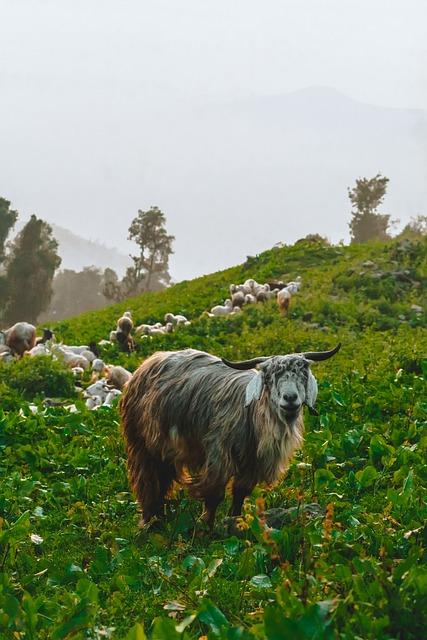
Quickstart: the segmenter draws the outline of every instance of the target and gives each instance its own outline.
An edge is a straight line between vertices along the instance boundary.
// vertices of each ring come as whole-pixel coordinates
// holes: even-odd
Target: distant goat
[[[126,387],[120,407],[128,457],[128,468],[130,481],[142,508],[143,518],[141,524],[149,522],[152,516],[162,516],[164,499],[174,480],[183,481],[184,471],[191,473],[190,492],[205,501],[205,520],[212,527],[217,507],[223,501],[225,488],[230,478],[234,477],[231,516],[239,515],[245,497],[250,494],[256,484],[261,482],[274,483],[286,468],[295,450],[301,447],[303,439],[303,403],[313,412],[317,393],[317,383],[310,369],[311,362],[330,358],[340,349],[339,345],[330,351],[263,357],[237,363],[233,363],[196,350],[155,353],[140,366]]]
[[[4,331],[0,332],[0,344],[5,344],[10,350],[12,354],[22,356],[25,352],[30,350],[35,346],[36,338],[36,329],[33,325],[26,322],[18,322],[8,329]]]

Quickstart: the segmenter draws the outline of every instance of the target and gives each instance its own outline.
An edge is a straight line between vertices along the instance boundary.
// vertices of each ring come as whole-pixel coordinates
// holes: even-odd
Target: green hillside
[[[396,329],[408,325],[412,328],[425,325],[425,310],[421,316],[410,309],[412,304],[422,305],[423,287],[427,271],[426,242],[420,243],[397,243],[344,246],[331,247],[308,243],[299,243],[295,246],[273,249],[253,258],[248,258],[244,265],[189,281],[185,281],[163,291],[145,294],[137,298],[57,324],[55,329],[58,336],[68,343],[85,342],[107,338],[111,329],[115,328],[117,318],[127,309],[131,309],[136,323],[163,321],[165,312],[184,313],[194,324],[172,335],[158,337],[138,346],[138,359],[130,361],[135,365],[139,360],[139,354],[146,355],[159,348],[174,349],[189,346],[227,355],[246,356],[258,351],[285,352],[288,348],[294,351],[312,345],[322,346],[336,335],[342,337],[345,349],[360,332]],[[251,276],[260,282],[275,279],[295,279],[300,274],[303,284],[300,294],[294,296],[290,313],[285,320],[279,316],[275,302],[246,307],[242,315],[214,320],[200,317],[203,312],[229,296],[228,290],[230,283],[240,283]],[[313,314],[307,322],[303,320],[307,313]]]
[[[285,479],[274,489],[259,488],[247,503],[238,536],[229,534],[223,521],[228,504],[221,507],[213,536],[197,521],[202,508],[180,489],[167,504],[167,523],[157,531],[137,531],[138,509],[129,490],[116,408],[90,412],[74,397],[78,412],[43,407],[41,395],[35,402],[40,411],[33,415],[24,396],[31,398],[40,388],[25,382],[34,365],[23,361],[0,369],[0,392],[5,399],[0,414],[0,637],[29,639],[93,638],[134,639],[152,639],[202,638],[230,640],[363,638],[419,640],[425,633],[427,602],[427,572],[425,564],[427,466],[426,461],[426,307],[427,241],[329,247],[307,243],[269,250],[239,266],[56,324],[55,331],[64,342],[76,344],[107,338],[121,312],[130,309],[137,323],[162,321],[165,312],[184,313],[193,323],[171,334],[139,342],[131,357],[110,346],[101,354],[107,362],[121,363],[133,370],[144,357],[157,350],[191,347],[234,358],[329,348],[342,341],[342,350],[332,360],[312,366],[319,383],[318,417],[306,415],[305,448],[297,454]],[[303,284],[286,317],[280,316],[275,302],[246,306],[241,314],[222,318],[205,318],[202,313],[228,296],[228,285],[253,277],[259,281],[299,277]],[[287,508],[286,519],[270,530],[265,523],[265,509]],[[65,373],[49,372],[49,396],[57,378],[68,389]]]

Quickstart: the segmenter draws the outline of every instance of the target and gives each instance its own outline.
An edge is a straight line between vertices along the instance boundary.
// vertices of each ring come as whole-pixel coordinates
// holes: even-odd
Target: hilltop
[[[280,352],[319,347],[338,339],[350,348],[354,340],[366,331],[382,332],[387,330],[410,329],[422,326],[427,316],[413,311],[411,305],[423,306],[423,300],[427,257],[427,240],[417,243],[391,241],[385,244],[375,243],[365,245],[331,246],[320,243],[300,242],[292,246],[274,248],[255,257],[248,257],[244,264],[197,279],[182,282],[162,291],[144,294],[140,296],[95,312],[91,312],[56,324],[55,331],[65,341],[82,343],[107,338],[117,319],[126,310],[131,310],[136,324],[162,321],[166,312],[181,313],[191,319],[191,326],[181,328],[174,334],[163,336],[138,344],[138,353],[129,360],[136,364],[137,358],[160,348],[175,349],[189,346],[228,356],[245,357],[263,352]],[[231,317],[208,319],[202,313],[229,296],[229,285],[252,277],[260,282],[277,279],[290,280],[301,275],[303,285],[299,294],[293,297],[290,311],[286,319],[280,316],[274,301],[261,305],[246,306],[242,314]],[[121,353],[118,358],[124,361],[125,356]]]

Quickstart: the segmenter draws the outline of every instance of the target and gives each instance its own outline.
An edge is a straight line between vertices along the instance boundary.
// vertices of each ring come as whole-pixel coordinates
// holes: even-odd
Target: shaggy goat
[[[205,501],[205,521],[212,527],[217,507],[224,498],[225,486],[234,477],[231,516],[238,516],[244,499],[259,482],[274,483],[287,467],[294,452],[303,444],[303,403],[313,412],[317,393],[317,383],[310,369],[310,361],[325,360],[338,352],[340,345],[331,351],[256,358],[248,361],[232,363],[203,352],[191,349],[175,352],[157,352],[144,362],[127,385],[120,407],[128,457],[129,479],[142,508],[143,518],[141,524],[148,523],[152,517],[162,515],[164,499],[174,480],[183,482],[184,472],[190,472],[190,492]]]

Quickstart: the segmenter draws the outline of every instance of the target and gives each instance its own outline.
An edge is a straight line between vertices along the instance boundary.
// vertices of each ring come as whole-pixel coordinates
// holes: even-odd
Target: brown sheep
[[[26,322],[18,322],[4,332],[1,332],[3,338],[2,342],[11,350],[12,354],[22,357],[25,352],[30,350],[35,346],[36,338],[36,329],[33,325]]]

